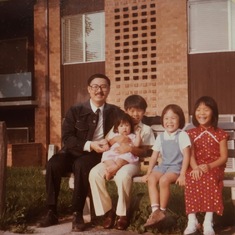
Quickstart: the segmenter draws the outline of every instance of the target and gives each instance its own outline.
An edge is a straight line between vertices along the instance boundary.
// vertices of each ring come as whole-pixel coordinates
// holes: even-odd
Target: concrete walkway
[[[33,233],[33,234],[46,235],[137,235],[140,234],[135,232],[129,231],[121,231],[113,229],[104,229],[101,227],[92,227],[94,228],[89,227],[85,230],[87,231],[79,232],[72,232],[71,229],[71,222],[67,222],[65,223],[61,223],[61,224],[45,228],[30,227],[33,229]],[[14,233],[6,231],[0,231],[0,235],[21,235],[23,234]],[[154,235],[151,233],[145,233],[141,235]],[[32,235],[32,233],[30,234],[27,235]]]
[[[32,233],[27,233],[24,235],[30,235],[34,234],[43,235],[139,235],[139,233],[138,232],[128,231],[122,231],[114,229],[105,229],[104,230],[102,226],[97,226],[95,227],[90,225],[90,223],[87,223],[88,225],[85,231],[81,232],[73,232],[71,231],[72,225],[71,220],[72,222],[72,217],[70,217],[60,220],[60,224],[57,225],[44,228],[39,228],[35,226],[30,227],[31,230],[32,228]],[[216,235],[235,235],[235,227],[229,227],[229,228],[221,230],[222,231],[216,231]],[[10,232],[8,231],[0,231],[0,235],[22,235],[22,234]],[[146,233],[142,233],[142,235],[153,235],[155,234],[148,232],[144,232]],[[202,235],[199,233],[197,233],[197,235]]]
[[[131,231],[121,231],[113,229],[104,229],[101,227],[92,227],[94,228],[89,227],[85,230],[87,231],[79,232],[72,232],[71,229],[71,221],[66,221],[66,222],[53,226],[45,228],[39,228],[32,226],[33,234],[44,235],[139,235],[139,233]],[[218,231],[217,230],[216,235],[235,235],[235,227],[231,227],[231,228],[224,229],[223,231]],[[0,235],[21,235],[23,234],[8,232],[10,231],[0,231]],[[153,235],[153,233],[147,232],[146,233],[142,233],[142,235]],[[32,233],[28,233],[27,235],[32,235]],[[199,233],[197,233],[197,235],[202,235]]]
[[[66,218],[60,219],[59,224],[57,225],[52,226],[44,228],[39,228],[36,226],[32,226],[31,225],[30,230],[32,230],[33,234],[44,235],[139,235],[139,233],[130,231],[124,231],[113,229],[105,229],[104,230],[102,226],[95,226],[97,227],[92,226],[90,222],[91,220],[90,215],[89,213],[85,213],[84,218],[85,223],[87,224],[87,228],[82,232],[73,232],[71,231],[72,227],[72,216],[70,216]],[[0,235],[22,235],[22,234],[10,232],[8,231],[0,231]],[[141,235],[153,235],[153,233],[145,233]],[[27,233],[27,235],[32,235],[32,233]]]

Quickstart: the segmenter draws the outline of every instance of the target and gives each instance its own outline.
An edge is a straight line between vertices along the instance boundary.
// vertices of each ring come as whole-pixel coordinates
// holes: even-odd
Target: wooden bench
[[[233,115],[219,115],[219,119],[218,126],[219,127],[223,129],[227,132],[229,136],[228,145],[228,159],[226,164],[225,173],[234,173],[234,177],[235,175],[235,114],[231,114]],[[230,178],[225,177],[223,181],[224,185],[224,187],[228,187],[231,188],[231,197],[234,207],[235,205],[235,178],[231,176]],[[152,128],[156,135],[157,135],[164,131],[163,127],[160,125],[153,125]],[[194,127],[192,123],[187,123],[184,129],[188,130]]]
[[[229,136],[228,145],[228,159],[226,164],[225,173],[225,174],[228,175],[227,173],[234,173],[235,176],[235,125],[234,119],[235,121],[235,115],[221,115],[219,119],[219,121],[218,126],[223,129],[227,132]],[[235,178],[233,177],[227,179],[225,175],[225,179],[223,180],[224,186],[225,187],[230,187],[231,189],[231,198],[233,202],[233,203],[235,207]]]
[[[235,173],[235,121],[235,115],[220,115],[219,117],[219,121],[218,126],[223,129],[229,134],[228,149],[229,149],[228,154],[229,154],[228,159],[226,166],[225,172],[228,173]],[[233,178],[225,179],[224,178],[223,184],[224,182],[224,187],[228,187],[231,188],[231,197],[234,207],[235,205],[235,178],[231,177]],[[91,199],[87,198],[86,203],[84,210],[85,215],[88,217],[88,221],[90,221],[90,200]],[[160,133],[164,131],[164,128],[160,125],[153,125],[151,126],[154,132],[155,136],[159,135]],[[72,189],[74,188],[74,181],[73,174],[71,174],[69,180],[69,188]],[[133,182],[139,183],[143,183],[141,179],[143,177],[141,176],[137,176],[133,178]],[[193,128],[193,127],[192,123],[188,123],[185,127],[185,131],[186,130]],[[148,164],[148,159],[141,164],[147,168]]]

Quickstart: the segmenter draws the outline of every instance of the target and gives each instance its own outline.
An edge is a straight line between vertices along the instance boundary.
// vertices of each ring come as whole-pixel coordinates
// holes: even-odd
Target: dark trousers
[[[62,177],[66,176],[67,173],[72,172],[74,173],[74,188],[72,202],[72,210],[78,212],[83,213],[83,210],[85,203],[86,198],[90,189],[88,177],[90,171],[95,165],[99,163],[101,159],[101,155],[93,151],[89,153],[88,152],[81,156],[74,156],[70,154],[64,153],[58,153],[52,156],[52,158],[48,161],[46,169],[46,182],[47,200],[47,204],[49,208],[53,208],[56,210],[57,206],[58,198],[60,190],[61,180]]]

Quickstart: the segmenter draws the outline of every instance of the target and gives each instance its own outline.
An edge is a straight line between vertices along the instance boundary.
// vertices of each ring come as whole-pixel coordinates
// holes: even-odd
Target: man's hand
[[[98,153],[103,153],[105,151],[109,150],[109,146],[107,140],[105,139],[103,139],[99,141],[92,141],[91,144],[91,149]]]

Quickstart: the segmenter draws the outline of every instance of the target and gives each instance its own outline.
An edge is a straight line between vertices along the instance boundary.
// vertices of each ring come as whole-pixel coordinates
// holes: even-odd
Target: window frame
[[[103,11],[97,11],[95,12],[88,12],[81,14],[72,15],[66,16],[61,19],[61,28],[62,48],[62,65],[75,64],[92,63],[105,61],[105,12]],[[86,25],[85,21],[87,15],[93,15],[95,14],[102,14],[101,17],[101,24],[103,24],[96,27],[98,28],[95,28],[99,30],[99,35],[101,35],[100,42],[99,40],[100,45],[99,50],[100,48],[99,58],[95,58],[94,60],[88,60],[87,58],[86,41],[87,43],[86,36],[87,38],[86,31]],[[68,43],[68,45],[65,44],[66,39],[72,40],[71,39],[70,35],[66,37],[66,30],[69,30],[69,34],[70,34],[71,27],[70,28],[70,29],[67,29],[65,25],[66,21],[70,23],[72,22],[70,21],[80,17],[81,17],[82,21],[82,47],[81,45],[82,51],[82,61],[79,61],[79,58],[75,59],[70,59],[66,60],[67,55],[65,53],[70,52],[74,49],[69,48],[67,52],[66,50],[66,46],[71,47],[71,43]],[[79,28],[75,33],[79,34]],[[102,26],[104,27],[99,27]]]
[[[230,52],[235,51],[235,2],[232,0],[188,0],[187,4],[188,16],[188,54],[210,53],[219,52]],[[225,38],[227,42],[227,46],[225,43],[224,46],[228,48],[219,49],[209,48],[208,46],[208,49],[203,49],[203,42],[202,44],[203,39],[201,36],[197,42],[202,43],[201,46],[192,48],[192,34],[191,25],[192,27],[191,17],[190,13],[191,13],[190,7],[194,4],[200,4],[200,2],[203,3],[211,3],[215,4],[217,2],[222,2],[226,3],[227,7],[227,24],[225,25],[227,28],[227,39]],[[196,32],[199,31],[198,29]]]

